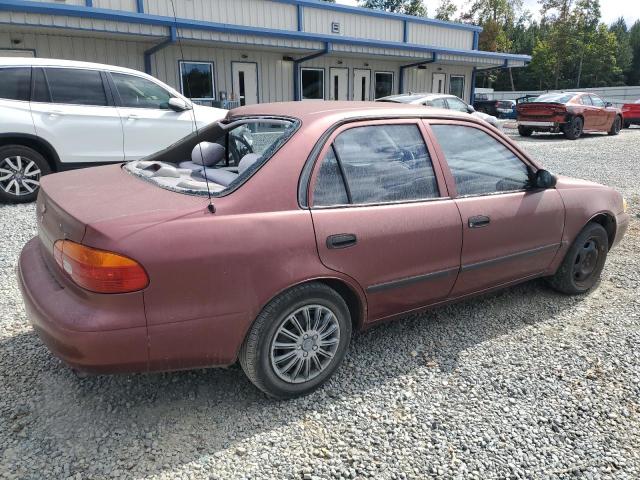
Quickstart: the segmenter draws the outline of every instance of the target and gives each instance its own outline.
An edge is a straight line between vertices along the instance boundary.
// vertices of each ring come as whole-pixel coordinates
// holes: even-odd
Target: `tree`
[[[629,85],[636,85],[640,84],[640,20],[637,20],[629,31],[629,39],[633,55],[632,63],[626,78]]]
[[[422,0],[360,0],[360,6],[368,8],[387,11],[388,12],[399,13],[416,16],[421,16],[423,17],[427,15],[427,10]]]
[[[452,21],[454,16],[457,11],[457,6],[450,0],[442,0],[436,11],[436,19],[447,21]]]
[[[634,54],[631,43],[630,34],[623,16],[610,26],[609,31],[613,33],[616,37],[617,42],[616,61],[617,66],[623,71],[628,84],[630,74],[631,74],[633,64]]]

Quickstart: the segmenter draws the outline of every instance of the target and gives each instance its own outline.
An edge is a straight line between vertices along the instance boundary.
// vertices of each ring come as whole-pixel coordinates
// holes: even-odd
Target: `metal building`
[[[234,100],[240,104],[307,99],[370,100],[394,93],[410,91],[452,93],[471,102],[475,71],[486,69],[526,66],[529,56],[478,51],[479,27],[328,3],[315,0],[147,0],[64,0],[48,1],[0,0],[0,56],[25,55],[97,62],[144,70],[202,103],[218,105],[226,100]]]

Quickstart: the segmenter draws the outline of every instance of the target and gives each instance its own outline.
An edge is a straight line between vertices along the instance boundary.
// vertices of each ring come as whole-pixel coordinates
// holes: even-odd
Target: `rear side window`
[[[7,68],[0,68],[0,98],[4,99],[25,101],[29,101],[31,81],[31,67],[9,67]]]
[[[123,107],[159,109],[169,109],[168,102],[172,97],[170,93],[152,81],[136,76],[111,72],[111,75],[115,84],[121,99]]]
[[[458,125],[431,125],[437,140],[444,153],[457,187],[458,195],[462,196],[473,195],[480,195],[525,189],[529,187],[529,171],[526,165],[504,145],[485,132],[477,128]]]
[[[100,106],[107,106],[107,100],[100,72],[93,70],[74,69],[62,68],[45,68],[52,103],[83,105]]]
[[[314,206],[328,206],[347,203],[354,204],[382,203],[436,198],[440,196],[430,156],[419,129],[416,125],[383,125],[356,127],[345,131],[338,136],[322,162],[314,190]]]

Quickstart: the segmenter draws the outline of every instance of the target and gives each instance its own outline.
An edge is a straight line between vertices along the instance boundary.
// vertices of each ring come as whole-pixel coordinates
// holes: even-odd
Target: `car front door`
[[[564,223],[564,206],[556,189],[535,189],[530,187],[531,166],[501,139],[484,127],[456,122],[432,122],[431,129],[440,157],[446,159],[443,166],[450,193],[455,191],[455,202],[459,209],[463,225],[463,246],[461,252],[461,270],[450,297],[459,297],[540,274],[550,265],[560,246]]]
[[[124,150],[126,160],[132,160],[141,158],[164,148],[191,133],[194,128],[194,110],[186,110],[177,112],[169,108],[168,102],[174,96],[161,86],[143,77],[117,72],[110,72],[115,88],[116,101],[122,121],[124,136]]]
[[[590,97],[594,107],[596,119],[596,124],[594,128],[601,130],[608,130],[610,121],[609,114],[607,110],[605,102],[598,96],[591,94]]]
[[[34,92],[31,101],[32,117],[37,135],[53,145],[62,163],[114,162],[123,161],[123,135],[121,119],[108,91],[105,74],[99,71],[86,69],[49,67],[43,69],[33,67]]]
[[[425,144],[421,121],[385,120],[349,124],[338,129],[329,139],[318,157],[310,182],[309,199],[320,259],[327,268],[344,273],[356,280],[366,292],[369,320],[377,320],[437,302],[447,297],[458,274],[462,236],[461,221],[455,202],[449,198],[440,167]]]

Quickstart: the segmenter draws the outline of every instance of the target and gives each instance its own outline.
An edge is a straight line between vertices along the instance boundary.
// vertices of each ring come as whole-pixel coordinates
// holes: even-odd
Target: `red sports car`
[[[285,398],[308,393],[326,381],[341,363],[350,342],[352,330],[538,277],[546,277],[553,288],[569,294],[581,294],[596,285],[608,253],[623,237],[629,221],[622,195],[607,187],[581,180],[553,176],[497,130],[467,114],[400,104],[349,102],[298,102],[253,105],[231,111],[226,120],[209,126],[145,160],[44,176],[37,204],[38,235],[26,244],[19,259],[18,278],[31,324],[51,351],[75,369],[90,372],[157,371],[241,364],[250,380],[271,396]]]
[[[566,138],[573,140],[577,139],[585,132],[606,132],[610,135],[617,135],[622,127],[623,118],[621,110],[604,101],[597,95],[591,93],[569,92],[556,92],[541,95],[527,103],[522,103],[517,106],[517,115],[519,135],[527,137],[538,131],[556,133],[562,132]]]
[[[624,120],[624,127],[629,128],[633,124],[640,125],[640,99],[634,103],[624,104],[622,108],[622,112]]]

